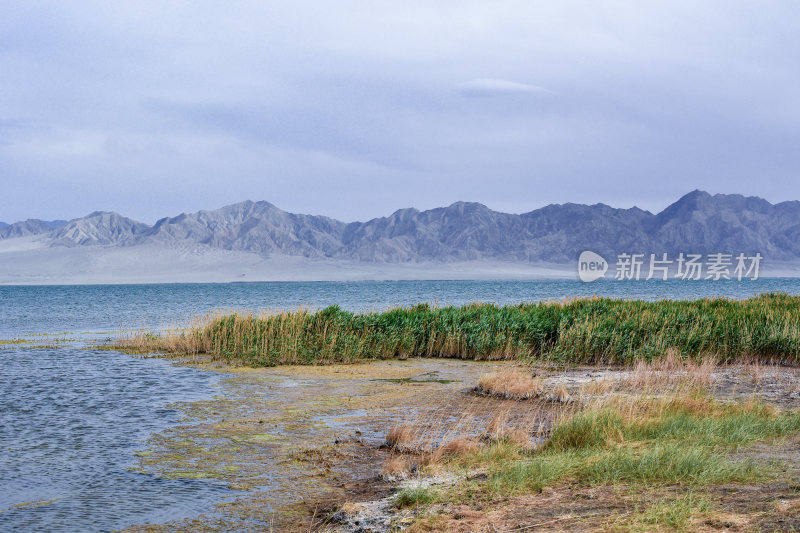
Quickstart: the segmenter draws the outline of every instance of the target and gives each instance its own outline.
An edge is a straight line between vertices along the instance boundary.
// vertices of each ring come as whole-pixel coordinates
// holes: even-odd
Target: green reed
[[[420,356],[474,359],[515,359],[538,358],[564,362],[597,362],[623,364],[658,358],[671,348],[687,359],[713,355],[722,363],[744,358],[796,363],[800,360],[800,297],[773,292],[741,301],[722,298],[682,301],[645,301],[596,298],[502,306],[480,303],[459,307],[432,307],[426,304],[359,315],[334,306],[316,312],[302,311],[258,315],[242,313],[210,316],[193,328],[177,336],[127,340],[129,347],[178,353],[209,353],[218,358],[256,366],[283,364],[319,364],[370,359]]]

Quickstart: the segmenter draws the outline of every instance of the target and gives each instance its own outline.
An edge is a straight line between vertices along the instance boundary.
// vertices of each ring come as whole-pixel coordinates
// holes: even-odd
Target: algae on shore
[[[578,412],[595,399],[641,402],[641,369],[588,367],[559,371],[545,367],[535,369],[545,388],[564,387],[579,400],[571,404],[548,403],[534,397],[523,401],[476,395],[471,388],[483,376],[508,364],[435,359],[414,359],[350,365],[280,367],[267,369],[227,368],[223,395],[208,401],[176,405],[186,415],[181,425],[154,436],[138,459],[144,472],[168,477],[217,478],[238,492],[205,515],[159,526],[147,526],[147,530],[172,531],[186,530],[224,531],[241,527],[296,531],[356,531],[366,523],[375,524],[375,532],[407,527],[414,531],[437,531],[461,524],[479,532],[484,523],[510,527],[517,515],[534,524],[557,518],[556,526],[587,524],[602,529],[597,512],[612,518],[617,529],[659,527],[672,520],[681,527],[693,515],[711,521],[731,497],[699,483],[691,500],[685,490],[660,481],[657,485],[638,484],[648,497],[646,506],[625,480],[586,485],[555,476],[532,492],[526,484],[536,476],[522,475],[518,485],[514,468],[531,468],[537,457],[503,436],[481,435],[499,412],[507,429],[535,416],[548,432],[563,414]],[[691,367],[677,359],[670,368],[647,368],[666,389],[686,383],[687,371],[701,373],[702,383],[726,402],[769,401],[794,410],[800,402],[792,393],[791,384],[800,376],[795,369],[736,367],[715,367],[709,382],[705,367]],[[399,453],[408,468],[418,468],[405,487],[426,486],[424,497],[403,500],[409,507],[399,511],[393,492],[399,485],[378,474]],[[754,470],[725,471],[731,487],[761,486],[793,505],[788,482],[750,478]],[[387,431],[398,423],[416,425],[421,433],[405,453],[385,446]],[[622,425],[622,442],[610,425],[608,434],[615,449],[631,440],[634,454],[652,444],[636,442],[643,430]],[[444,446],[464,435],[487,440],[478,448]],[[447,447],[464,451],[427,463],[425,457]],[[692,424],[706,424],[704,401],[697,400],[698,417]],[[580,469],[593,460],[575,456],[569,469]],[[733,408],[712,402],[717,416]],[[726,457],[697,455],[698,459],[726,462]],[[613,452],[599,448],[598,456],[612,458]],[[752,455],[744,445],[738,445],[745,460]],[[495,506],[499,512],[488,516],[487,507]],[[737,521],[747,514],[738,507]],[[584,499],[574,503],[568,493]],[[343,509],[353,509],[352,519]],[[419,381],[410,387],[406,379]]]
[[[137,471],[168,478],[219,479],[237,492],[203,516],[179,522],[130,528],[130,531],[179,531],[187,528],[211,531],[226,531],[245,520],[249,528],[278,527],[282,530],[306,531],[311,523],[322,519],[322,515],[299,505],[304,501],[311,505],[342,501],[354,485],[377,476],[389,452],[381,447],[386,427],[405,419],[418,409],[424,411],[439,405],[463,388],[460,379],[472,380],[492,366],[472,362],[425,360],[411,360],[366,364],[313,367],[304,366],[263,369],[232,368],[220,369],[226,376],[221,382],[224,394],[209,400],[171,405],[184,414],[181,424],[150,437],[146,449],[136,453]],[[382,494],[390,489],[390,484],[382,483],[377,486],[369,485],[366,494]],[[407,387],[393,379],[420,380],[416,387]]]

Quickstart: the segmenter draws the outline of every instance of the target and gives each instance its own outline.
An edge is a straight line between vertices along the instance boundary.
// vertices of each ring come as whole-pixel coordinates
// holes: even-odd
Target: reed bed
[[[117,346],[134,350],[189,354],[206,353],[218,359],[254,366],[271,366],[281,364],[321,364],[372,359],[417,357],[449,357],[482,360],[513,359],[517,360],[544,359],[565,363],[634,364],[638,361],[651,361],[670,353],[683,360],[726,362],[746,360],[797,364],[800,360],[800,297],[779,293],[770,293],[744,300],[720,298],[685,301],[646,301],[593,298],[503,306],[481,303],[460,307],[432,307],[426,304],[359,315],[334,306],[315,312],[304,310],[289,312],[212,314],[197,321],[194,326],[182,333],[169,335],[142,334],[120,341]]]

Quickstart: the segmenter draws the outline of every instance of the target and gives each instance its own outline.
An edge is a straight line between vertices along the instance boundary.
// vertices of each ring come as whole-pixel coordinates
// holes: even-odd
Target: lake
[[[201,401],[220,393],[219,376],[212,372],[172,364],[166,360],[140,357],[90,348],[92,344],[118,335],[121,330],[182,327],[193,317],[220,308],[241,310],[319,308],[334,304],[355,311],[373,311],[425,302],[442,306],[484,301],[505,304],[596,295],[653,300],[724,296],[739,299],[774,290],[800,295],[800,278],[766,278],[740,281],[602,281],[586,284],[576,281],[472,281],[354,282],[201,284],[54,286],[0,286],[0,339],[24,341],[0,345],[3,361],[0,386],[0,531],[109,531],[135,524],[155,523],[197,515],[232,494],[223,483],[212,479],[166,479],[135,470],[135,455],[149,435],[179,423],[179,413],[169,407],[173,402]]]

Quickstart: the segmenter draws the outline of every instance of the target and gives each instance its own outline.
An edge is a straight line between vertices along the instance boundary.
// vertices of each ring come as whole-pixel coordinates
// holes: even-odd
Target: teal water
[[[282,309],[310,308],[314,309],[336,304],[353,311],[372,311],[424,302],[441,305],[462,305],[477,301],[488,301],[503,304],[596,295],[622,298],[659,299],[690,299],[714,296],[745,298],[764,292],[779,291],[800,294],[800,278],[764,278],[756,280],[689,281],[685,280],[655,281],[626,281],[602,280],[590,283],[569,280],[519,281],[426,281],[392,282],[285,282],[263,283],[42,286],[0,286],[0,338],[36,333],[60,333],[93,332],[124,329],[176,327],[186,323],[191,317],[218,308],[257,310],[261,308]]]
[[[65,286],[0,286],[0,339],[19,338],[37,334],[57,334],[28,338],[47,345],[64,336],[71,339],[64,348],[0,348],[0,500],[0,531],[110,531],[137,524],[162,522],[203,513],[232,492],[214,480],[167,480],[130,470],[147,436],[177,422],[179,414],[167,407],[173,402],[207,399],[217,391],[218,377],[213,373],[115,352],[86,349],[85,345],[113,336],[121,329],[175,327],[214,309],[273,309],[320,308],[335,304],[354,311],[372,311],[424,302],[442,305],[460,305],[482,300],[504,304],[593,295],[653,300],[666,298],[687,299],[715,296],[743,298],[774,290],[800,295],[800,279],[768,278],[752,281],[600,281],[586,285],[578,281],[472,282],[466,281],[121,285]]]

